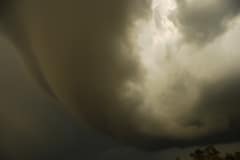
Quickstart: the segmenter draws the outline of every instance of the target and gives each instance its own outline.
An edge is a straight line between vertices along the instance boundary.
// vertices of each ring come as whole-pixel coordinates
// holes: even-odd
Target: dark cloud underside
[[[218,0],[206,1],[208,0],[199,1],[177,0],[177,10],[174,17],[174,21],[179,29],[184,35],[188,42],[196,42],[201,44],[205,44],[214,39],[226,31],[228,27],[228,22],[238,15],[240,11],[240,2],[237,0]]]
[[[134,113],[135,107],[141,103],[140,97],[136,96],[129,98],[127,84],[134,81],[139,81],[141,74],[141,68],[138,61],[138,57],[132,44],[132,38],[131,31],[136,20],[147,16],[151,2],[147,0],[134,0],[130,2],[127,0],[115,0],[93,1],[84,0],[67,2],[64,0],[55,0],[31,1],[25,0],[20,2],[16,2],[13,8],[12,12],[17,14],[9,18],[8,22],[16,25],[11,32],[16,32],[18,36],[15,38],[22,49],[25,63],[34,73],[32,75],[40,82],[44,82],[44,76],[52,90],[57,97],[66,104],[71,106],[75,106],[75,111],[81,114],[81,118],[86,119],[90,123],[98,128],[105,131],[110,132],[116,136],[126,136],[134,130],[132,113]],[[36,70],[36,62],[38,66],[38,70]]]

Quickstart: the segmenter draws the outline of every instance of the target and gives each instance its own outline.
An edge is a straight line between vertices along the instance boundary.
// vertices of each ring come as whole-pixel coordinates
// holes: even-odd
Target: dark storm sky
[[[0,104],[1,123],[0,122],[1,130],[0,137],[1,141],[0,148],[0,156],[12,160],[25,160],[58,159],[62,160],[64,159],[73,160],[77,159],[96,160],[110,160],[114,159],[119,160],[133,159],[146,160],[164,159],[169,160],[181,155],[186,158],[191,149],[187,149],[185,150],[174,148],[166,150],[161,150],[153,152],[147,152],[142,150],[138,150],[132,147],[121,145],[115,142],[108,137],[102,135],[90,129],[80,128],[73,118],[66,113],[60,104],[52,100],[47,96],[38,88],[32,82],[27,75],[19,58],[16,53],[16,51],[5,39],[1,37],[1,43],[0,48],[1,52],[0,67],[0,72],[1,78],[0,82],[1,92]],[[219,149],[232,151],[236,150],[240,146],[237,144],[232,145],[224,145]]]
[[[105,0],[100,2],[94,1],[69,1],[46,0],[38,1],[26,0],[22,2],[16,1],[7,7],[3,21],[8,32],[15,40],[29,72],[42,87],[55,94],[57,98],[87,122],[100,130],[119,138],[140,142],[143,137],[147,139],[157,139],[163,144],[193,143],[214,135],[227,135],[231,138],[233,132],[239,130],[237,122],[240,114],[238,97],[239,59],[237,40],[239,40],[239,0],[191,1],[187,0],[179,1],[174,1],[176,6],[170,13],[166,14],[161,11],[168,10],[166,1],[154,8],[151,7],[151,1],[145,0],[119,1]],[[157,11],[159,18],[153,17]],[[164,24],[164,17],[169,25]],[[159,24],[157,29],[155,23]]]
[[[182,150],[176,148],[167,150],[152,152],[145,152],[141,150],[137,150],[131,147],[118,144],[109,138],[89,129],[80,128],[78,124],[63,110],[61,105],[44,95],[44,93],[32,83],[27,75],[24,71],[23,66],[15,51],[8,42],[1,38],[1,44],[0,48],[1,52],[0,69],[1,81],[0,79],[1,93],[0,103],[1,105],[1,132],[0,136],[1,140],[0,149],[1,156],[7,157],[11,160],[15,160],[28,159],[32,160],[49,159],[64,159],[73,160],[77,159],[96,160],[110,160],[114,159],[119,160],[137,159],[142,160],[153,160],[161,158],[167,160],[173,159],[179,155],[181,155],[186,158],[191,149]],[[237,144],[233,145],[223,145],[220,149],[224,150],[235,151],[240,145]]]
[[[81,17],[84,23],[74,23],[79,17],[76,13],[81,2],[72,2],[65,6],[64,1],[59,1],[59,7],[52,5],[47,5],[50,12],[44,12],[32,9],[37,4],[29,3],[23,3],[18,11],[23,19],[23,28],[27,29],[26,35],[17,38],[20,46],[28,51],[28,47],[32,48],[39,64],[32,66],[33,58],[27,54],[20,56],[19,52],[13,49],[12,44],[2,38],[1,43],[0,71],[1,127],[2,154],[13,159],[104,159],[154,159],[177,154],[180,150],[174,149],[152,153],[141,151],[125,145],[118,144],[110,138],[88,128],[83,128],[65,109],[60,103],[49,96],[29,79],[31,74],[41,83],[45,77],[48,81],[49,85],[58,98],[65,102],[69,102],[91,122],[101,129],[122,137],[130,135],[142,143],[141,134],[146,134],[148,142],[143,145],[159,149],[163,147],[193,146],[201,144],[235,142],[239,140],[239,128],[240,102],[238,97],[240,93],[239,56],[239,20],[240,6],[238,0],[199,1],[177,0],[175,9],[167,18],[178,32],[179,42],[174,41],[164,49],[160,47],[156,52],[167,55],[165,59],[158,65],[160,73],[154,74],[154,81],[146,80],[143,63],[136,55],[132,42],[132,22],[152,15],[148,2],[126,9],[129,1],[120,1],[116,4],[106,0],[108,5],[101,3],[93,6],[91,1],[82,6],[91,7],[100,12],[96,14],[83,7]],[[29,73],[22,65],[22,57],[30,64],[29,68],[39,72]],[[147,38],[140,40],[145,42],[143,48],[147,48],[146,44],[150,43]],[[38,1],[39,5],[46,5],[50,1]],[[160,78],[162,71],[167,72],[165,79]],[[127,84],[131,86],[126,90],[121,88]],[[151,27],[142,36],[147,37]],[[17,33],[20,29],[16,24],[15,28]],[[30,43],[25,42],[27,38],[31,39]],[[61,12],[67,8],[70,12]],[[238,148],[234,145],[226,148]],[[150,75],[155,72],[148,71]],[[161,31],[163,26],[158,26]],[[146,105],[146,101],[151,103]],[[72,16],[76,18],[68,18]]]

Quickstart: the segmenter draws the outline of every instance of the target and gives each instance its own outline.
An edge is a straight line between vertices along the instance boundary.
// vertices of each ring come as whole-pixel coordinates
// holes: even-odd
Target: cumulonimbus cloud
[[[131,132],[135,132],[133,124],[133,118],[132,114],[141,101],[141,97],[128,95],[128,84],[134,81],[139,81],[142,72],[138,61],[138,56],[135,52],[132,46],[134,34],[131,31],[136,20],[147,16],[151,2],[146,0],[128,2],[127,0],[120,1],[116,0],[92,1],[88,1],[84,0],[67,2],[63,0],[53,1],[16,1],[12,3],[4,19],[8,32],[13,35],[15,41],[22,50],[22,56],[26,65],[33,76],[43,88],[52,93],[61,101],[69,106],[74,106],[74,111],[80,114],[81,119],[86,119],[89,123],[102,130],[109,132],[117,137],[126,136]]]
[[[238,18],[239,4],[238,0],[200,1],[188,1],[158,0],[158,5],[151,6],[152,1],[148,0],[124,0],[82,1],[48,0],[24,0],[13,3],[5,22],[6,26],[11,26],[8,32],[14,35],[14,40],[22,50],[22,56],[31,73],[42,87],[49,91],[87,122],[99,129],[104,131],[116,137],[139,143],[147,139],[159,139],[162,145],[175,144],[179,142],[183,144],[203,138],[236,127],[232,122],[237,119],[237,103],[232,105],[231,112],[221,116],[232,100],[227,98],[229,94],[236,98],[237,92],[227,92],[233,85],[226,85],[226,89],[221,89],[221,85],[228,84],[228,73],[234,73],[238,75],[236,71],[239,47],[235,43],[238,39],[239,31],[235,28],[240,25]],[[226,98],[226,105],[216,102],[222,97]],[[227,27],[234,17],[236,24]],[[205,45],[194,46],[192,42]],[[220,105],[221,113],[215,111]],[[218,123],[219,120],[227,123]],[[207,109],[211,107],[211,113]],[[181,43],[182,39],[186,43]]]

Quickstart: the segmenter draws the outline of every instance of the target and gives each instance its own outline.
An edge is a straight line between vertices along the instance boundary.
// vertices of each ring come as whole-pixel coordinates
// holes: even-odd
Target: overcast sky
[[[30,159],[44,157],[51,158],[56,156],[60,159],[67,157],[74,157],[90,159],[104,158],[115,159],[137,158],[144,159],[164,157],[186,152],[172,148],[183,146],[189,147],[212,143],[236,143],[239,139],[240,132],[239,119],[240,111],[239,107],[240,83],[239,60],[240,14],[240,4],[238,0],[198,0],[131,0],[120,0],[86,1],[71,1],[43,0],[39,1],[25,0],[20,3],[16,1],[12,6],[8,5],[2,19],[3,28],[7,29],[5,35],[11,35],[14,41],[10,42],[1,35],[0,80],[1,117],[3,154]],[[157,150],[156,154],[134,149],[131,144],[140,147],[145,146],[150,150]],[[236,145],[225,145],[224,149],[228,148],[237,149]],[[123,141],[126,145],[119,144],[116,139]],[[165,152],[159,151],[166,148],[172,149]],[[92,125],[96,130],[90,129]],[[86,122],[83,126],[82,119]],[[110,135],[115,139],[111,140]]]

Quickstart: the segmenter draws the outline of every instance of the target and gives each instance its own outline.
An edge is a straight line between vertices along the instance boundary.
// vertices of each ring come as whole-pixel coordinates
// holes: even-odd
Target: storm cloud
[[[140,94],[135,91],[130,91],[129,86],[133,81],[139,81],[142,72],[138,63],[138,56],[134,50],[132,38],[134,35],[131,31],[138,18],[145,19],[148,15],[148,11],[151,5],[150,1],[145,0],[137,1],[114,1],[110,0],[100,1],[72,1],[68,3],[65,1],[46,0],[42,1],[18,1],[10,7],[9,12],[11,16],[7,16],[4,20],[7,31],[22,50],[21,54],[26,65],[31,73],[43,88],[47,90],[51,90],[58,99],[68,106],[75,106],[74,112],[81,113],[80,119],[87,119],[88,123],[107,132],[112,132],[116,137],[121,136],[127,136],[133,129],[133,118],[132,113],[134,113],[135,107],[139,105],[141,98],[132,94]]]
[[[174,22],[179,29],[184,35],[185,38],[190,42],[207,43],[212,40],[226,32],[229,26],[229,22],[239,14],[240,10],[240,2],[237,0],[231,0],[227,1],[225,0],[214,0],[210,1],[206,0],[201,1],[181,0],[177,0],[177,9],[175,15],[173,15]]]
[[[238,29],[240,22],[238,15],[240,4],[237,0],[191,1],[157,0],[153,1],[147,0],[124,0],[82,1],[46,0],[24,0],[14,2],[5,15],[4,21],[7,32],[20,50],[21,56],[29,72],[44,89],[60,101],[75,115],[80,119],[84,119],[90,125],[119,139],[124,139],[129,142],[140,144],[151,145],[156,140],[161,147],[177,145],[184,145],[203,142],[210,142],[208,137],[214,135],[221,136],[223,132],[239,130],[237,124],[239,112],[237,98],[239,85],[237,80],[231,81],[238,77],[239,47],[237,43],[240,33]],[[196,43],[201,45],[195,47]],[[231,136],[230,132],[227,137]]]
[[[232,139],[237,140],[239,131],[238,121],[239,109],[238,99],[239,81],[239,48],[237,43],[239,38],[239,5],[238,1],[218,1],[214,2],[200,1],[156,1],[153,10],[153,19],[148,24],[144,24],[139,33],[139,44],[141,60],[147,71],[146,78],[144,82],[144,104],[141,108],[141,128],[144,133],[153,139],[152,144],[159,146],[168,144],[172,145],[176,144],[180,146],[198,144],[217,143]]]

